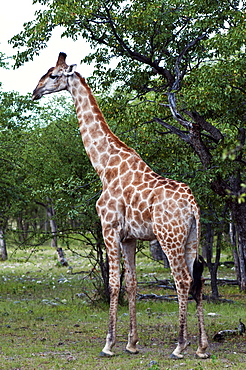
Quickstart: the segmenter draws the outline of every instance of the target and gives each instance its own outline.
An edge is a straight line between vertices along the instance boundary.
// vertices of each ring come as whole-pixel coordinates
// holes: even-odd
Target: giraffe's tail
[[[193,281],[191,287],[190,292],[192,296],[195,300],[197,304],[198,304],[201,298],[201,294],[204,280],[202,276],[205,261],[204,261],[203,257],[198,255],[196,259],[194,260],[193,269]]]
[[[202,276],[203,271],[205,263],[205,262],[202,256],[200,256],[198,251],[200,239],[201,230],[200,219],[200,209],[198,205],[196,203],[196,207],[193,208],[193,214],[195,219],[196,227],[196,237],[197,251],[197,255],[194,261],[193,266],[193,280],[190,291],[191,294],[195,300],[197,304],[198,304],[201,299],[202,291],[204,280]]]

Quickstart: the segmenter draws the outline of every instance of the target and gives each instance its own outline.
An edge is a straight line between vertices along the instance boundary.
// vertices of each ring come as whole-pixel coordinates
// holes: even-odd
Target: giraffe
[[[141,158],[138,154],[119,139],[109,128],[85,79],[76,70],[76,64],[67,66],[65,53],[60,53],[55,67],[50,68],[46,74],[41,78],[33,93],[32,100],[39,100],[43,95],[65,90],[69,91],[74,101],[79,124],[79,128],[84,146],[92,164],[100,178],[102,183],[102,193],[96,204],[96,208],[100,219],[109,262],[109,275],[110,297],[109,322],[105,345],[100,355],[113,356],[112,348],[116,341],[116,329],[118,298],[120,286],[120,256],[123,255],[125,271],[125,282],[129,305],[130,326],[126,351],[133,354],[138,353],[138,338],[136,318],[136,294],[137,284],[135,260],[136,246],[136,239],[151,241],[157,239],[168,257],[177,290],[179,306],[179,333],[177,346],[169,357],[174,358],[183,358],[182,351],[188,346],[187,333],[187,304],[188,296],[190,289],[196,301],[198,317],[199,333],[199,342],[196,354],[199,358],[208,358],[206,351],[208,343],[204,325],[204,321],[202,305],[202,264],[199,260],[198,251],[198,246],[200,234],[200,210],[190,189],[186,184],[162,177],[154,172]]]

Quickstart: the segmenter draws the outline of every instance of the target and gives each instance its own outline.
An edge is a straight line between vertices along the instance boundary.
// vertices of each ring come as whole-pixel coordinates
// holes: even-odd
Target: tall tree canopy
[[[222,139],[222,134],[218,129],[202,119],[199,115],[189,112],[188,117],[183,114],[177,105],[176,96],[181,87],[182,80],[194,69],[216,58],[227,58],[237,53],[243,53],[242,48],[245,42],[245,10],[240,1],[218,0],[207,0],[181,1],[177,0],[161,1],[95,1],[33,0],[44,6],[44,10],[36,11],[36,20],[24,24],[24,31],[13,37],[11,41],[14,47],[24,47],[16,55],[16,66],[30,59],[46,46],[54,28],[61,25],[64,30],[62,35],[76,39],[81,36],[89,42],[94,51],[83,60],[87,62],[96,61],[94,74],[97,82],[100,75],[100,85],[105,88],[115,81],[129,91],[136,91],[142,94],[152,91],[159,92],[165,100],[167,95],[170,109],[173,116],[188,132],[188,134],[179,129],[170,127],[163,118],[161,123],[174,132],[191,145],[198,155],[202,163],[207,166],[211,160],[211,154],[207,146],[203,142],[200,133],[201,128],[207,132],[213,140],[218,141]],[[114,67],[107,65],[114,59],[116,60]],[[160,117],[152,117],[160,121]]]

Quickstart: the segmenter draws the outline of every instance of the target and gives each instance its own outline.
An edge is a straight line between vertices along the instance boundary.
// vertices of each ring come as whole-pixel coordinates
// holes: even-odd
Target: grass
[[[129,324],[128,306],[119,307],[118,316],[117,343],[114,349],[116,356],[109,358],[100,358],[99,354],[104,345],[108,319],[108,305],[92,306],[82,293],[83,289],[91,290],[93,285],[88,273],[71,274],[69,269],[57,266],[55,254],[50,248],[46,247],[34,254],[26,261],[28,253],[21,251],[11,254],[9,260],[1,263],[0,286],[0,370],[68,369],[75,370],[127,370],[134,369],[138,370],[199,369],[222,369],[226,368],[245,369],[246,337],[237,335],[219,343],[212,340],[214,334],[218,331],[237,327],[239,318],[246,323],[246,313],[245,308],[246,296],[234,286],[225,286],[218,288],[223,298],[232,299],[234,303],[204,303],[205,321],[210,343],[209,351],[211,356],[207,361],[193,358],[197,345],[197,324],[194,301],[188,303],[188,328],[190,344],[183,359],[177,361],[168,358],[176,344],[178,331],[178,306],[176,302],[138,301],[137,306],[138,329],[140,338],[138,355],[130,355],[124,352],[126,344]],[[170,278],[170,272],[162,268],[158,263],[147,260],[145,256],[139,255],[137,259],[138,280],[142,282],[157,279]],[[80,258],[67,250],[67,258],[74,272],[90,271],[88,260]],[[139,293],[174,294],[168,290],[164,291],[158,288],[140,284]],[[225,267],[220,269],[219,276],[234,278],[234,273]],[[209,295],[210,287],[206,284],[205,293]],[[207,315],[213,312],[213,316]]]

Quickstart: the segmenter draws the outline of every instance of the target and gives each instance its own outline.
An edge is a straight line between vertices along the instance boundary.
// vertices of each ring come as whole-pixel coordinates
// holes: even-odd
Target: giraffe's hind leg
[[[178,345],[172,353],[170,357],[172,358],[179,359],[183,358],[182,351],[187,347],[189,343],[187,339],[187,307],[188,297],[192,280],[185,259],[184,250],[181,246],[177,247],[178,246],[172,244],[168,245],[159,239],[160,244],[161,244],[164,251],[167,256],[174,279],[176,287],[178,297],[179,309],[179,328]]]
[[[208,358],[209,356],[206,352],[208,345],[207,335],[206,334],[204,322],[204,316],[202,304],[202,292],[203,280],[202,275],[203,267],[203,263],[198,260],[194,260],[193,278],[193,282],[191,292],[193,296],[196,301],[197,305],[198,327],[199,325],[199,344],[198,348],[196,352],[197,357],[202,358]]]
[[[198,302],[197,307],[198,320],[199,328],[199,344],[196,354],[199,358],[201,358],[205,359],[209,357],[209,354],[206,353],[206,350],[208,346],[208,342],[206,332],[205,333],[204,318],[202,304],[202,292],[199,300],[199,304]]]
[[[183,269],[182,274],[182,280],[180,280],[179,276],[175,276],[175,272],[173,272],[177,292],[178,296],[179,308],[179,331],[178,342],[177,346],[170,356],[172,358],[178,359],[182,359],[183,357],[182,353],[189,343],[187,339],[187,305],[190,286],[192,280],[188,272],[188,269]]]
[[[197,235],[195,221],[193,220],[188,238],[185,249],[185,256],[188,267],[193,280],[191,288],[191,293],[196,302],[197,306],[197,310],[199,333],[199,345],[196,354],[199,358],[207,358],[210,356],[205,352],[208,346],[208,342],[204,322],[204,317],[202,303],[202,294],[203,280],[202,276],[203,268],[203,262],[200,261],[197,255],[198,251],[197,242]]]
[[[160,244],[169,261],[170,266],[175,283],[178,297],[179,309],[179,326],[178,345],[172,353],[170,357],[172,358],[179,359],[183,358],[182,351],[188,346],[187,333],[187,307],[188,297],[192,280],[186,261],[185,256],[185,245],[186,239],[185,237],[186,233],[180,234],[179,240],[172,234],[158,232],[158,226],[155,233]]]

